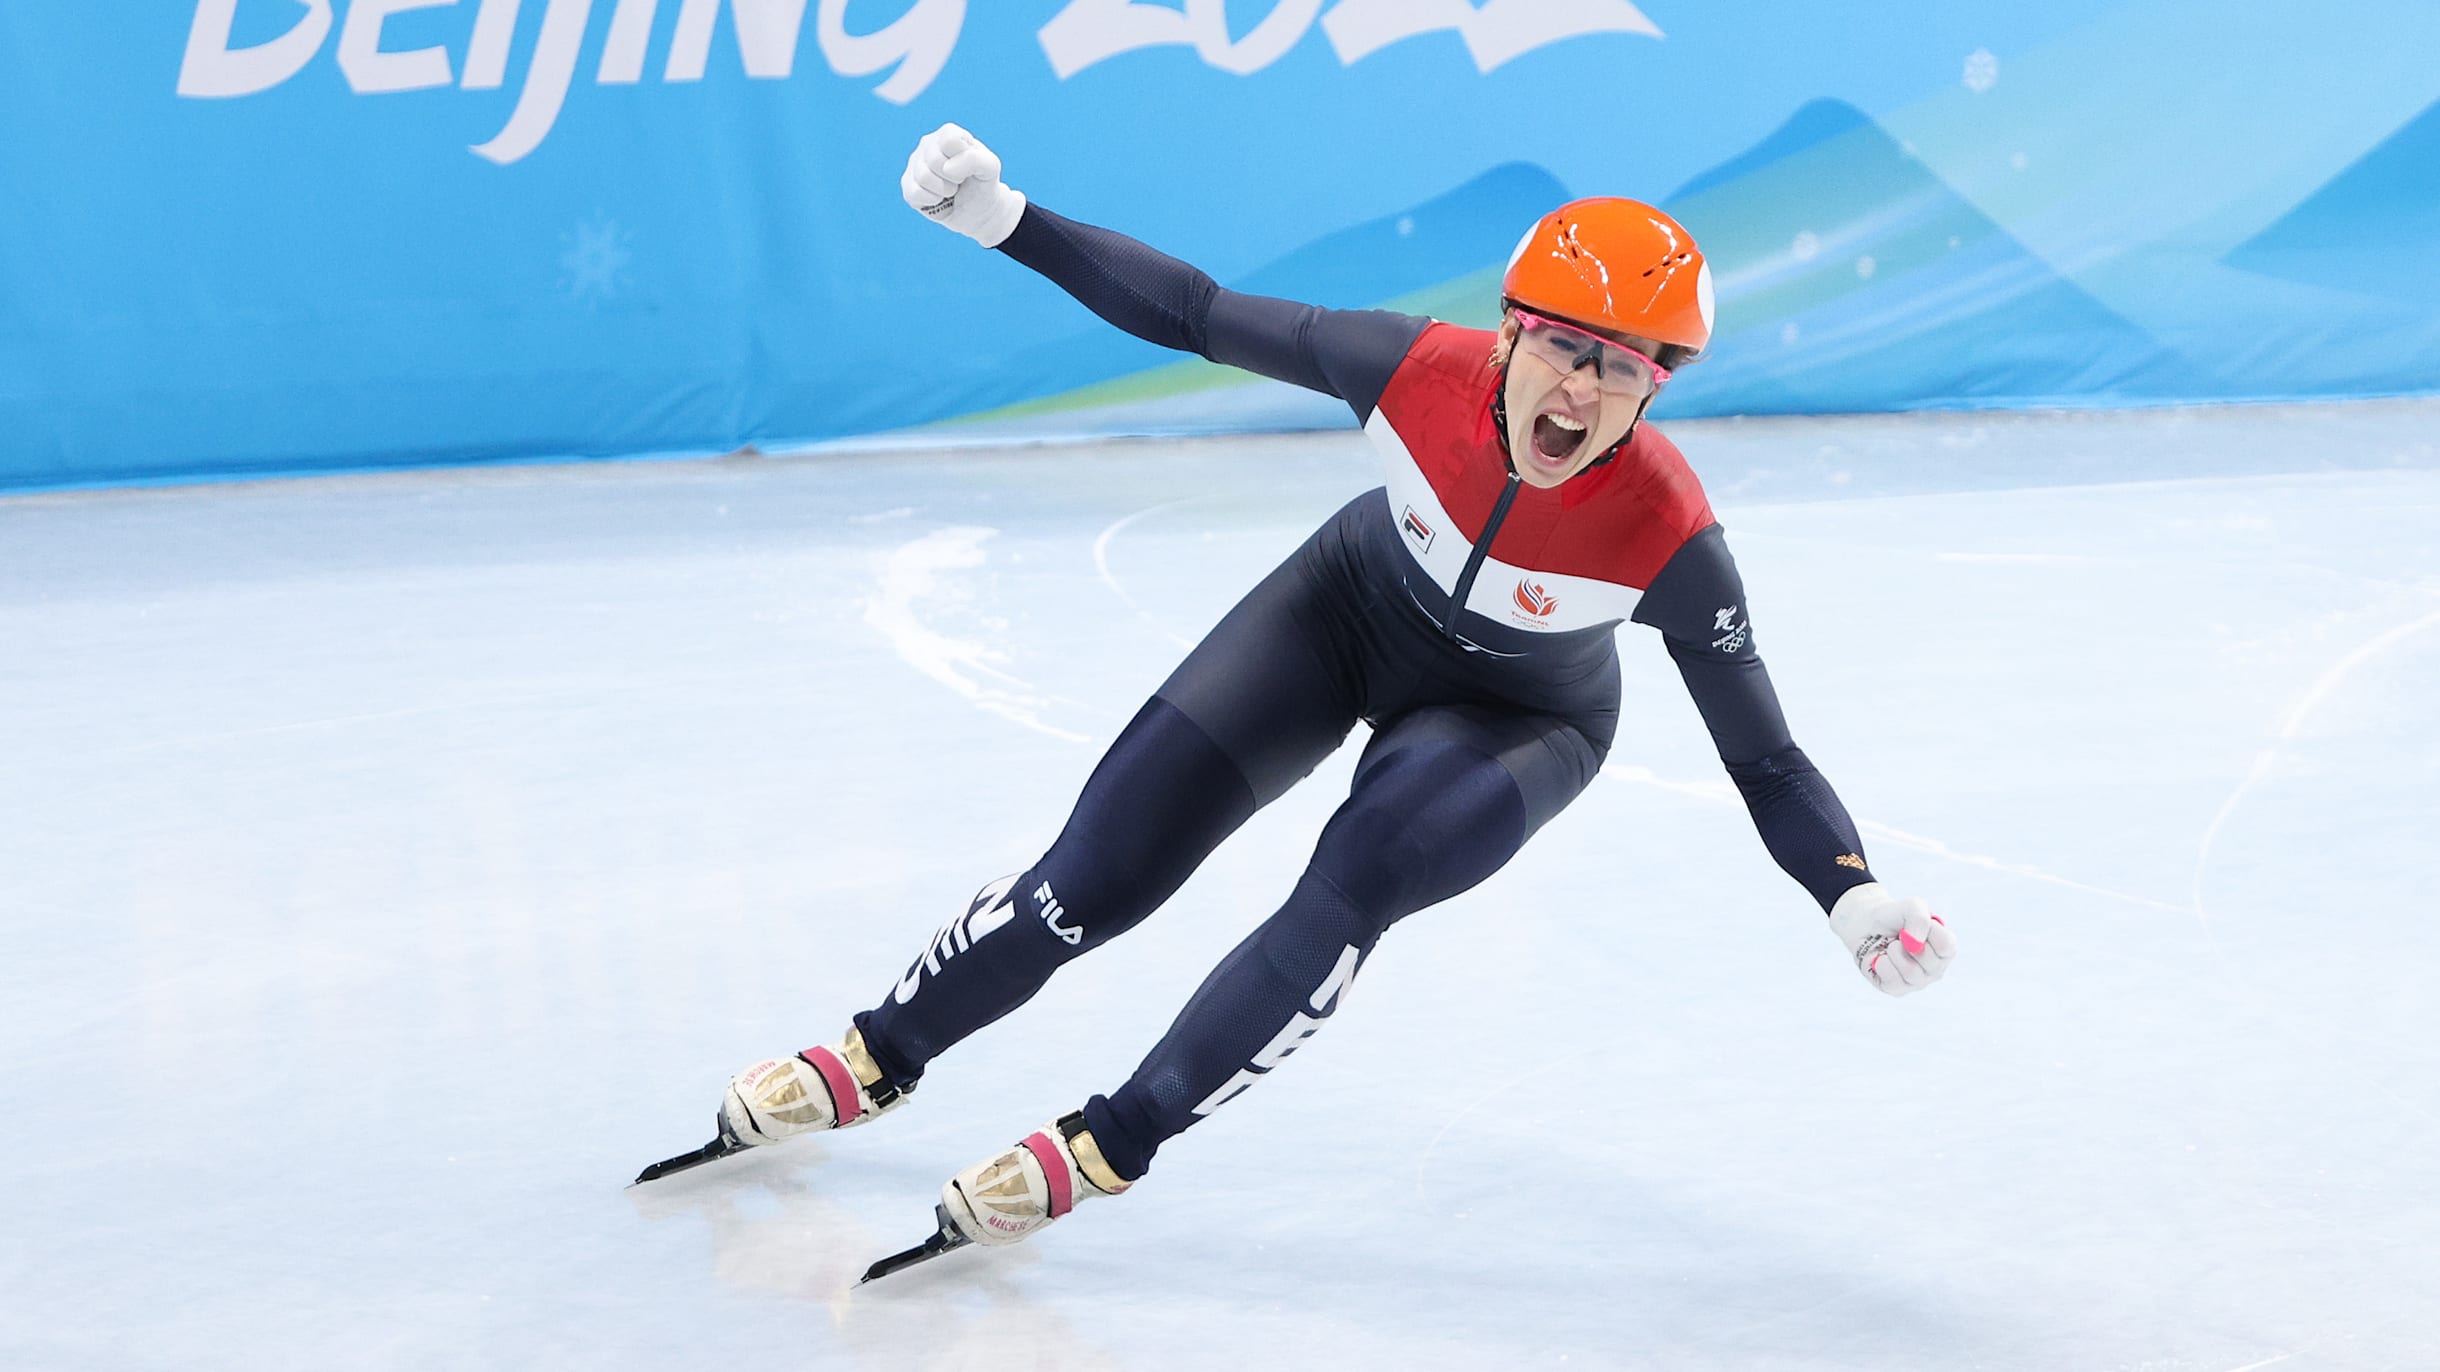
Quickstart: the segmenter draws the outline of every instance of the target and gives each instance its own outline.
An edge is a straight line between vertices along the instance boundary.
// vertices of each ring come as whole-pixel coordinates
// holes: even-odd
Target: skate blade
[[[937,1231],[921,1244],[873,1263],[856,1284],[860,1286],[918,1265],[970,1244],[972,1240],[956,1230],[949,1219],[944,1207],[936,1205]]]
[[[716,1138],[702,1148],[649,1165],[628,1185],[633,1186],[660,1179],[745,1150],[749,1146],[741,1142],[729,1131],[725,1119],[716,1117],[720,1129]]]

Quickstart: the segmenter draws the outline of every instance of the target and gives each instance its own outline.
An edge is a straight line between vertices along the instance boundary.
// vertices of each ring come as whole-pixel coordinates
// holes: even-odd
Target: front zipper
[[[1498,531],[1522,484],[1520,476],[1512,470],[1506,478],[1506,486],[1497,500],[1456,584],[1449,612],[1441,626],[1446,637],[1454,642],[1461,642],[1456,629],[1458,619],[1464,608],[1474,582]]]

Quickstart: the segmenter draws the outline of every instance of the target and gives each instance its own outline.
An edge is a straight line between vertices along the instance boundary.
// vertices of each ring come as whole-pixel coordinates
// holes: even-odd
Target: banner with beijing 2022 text
[[[335,0],[11,0],[0,29],[0,487],[552,456],[728,451],[932,426],[943,432],[1171,432],[1346,422],[1339,407],[1119,337],[1043,281],[906,211],[896,178],[917,136],[956,120],[1003,154],[1009,181],[1049,208],[1128,232],[1242,289],[1487,323],[1507,250],[1538,213],[1573,195],[1626,193],[1664,204],[1694,231],[1716,264],[1721,323],[1713,354],[1674,381],[1657,415],[2138,404],[2433,392],[2440,375],[2440,5],[2394,0],[2297,9],[2250,0],[2064,0],[2041,6],[1894,0],[1753,7],[1642,0],[339,0]]]

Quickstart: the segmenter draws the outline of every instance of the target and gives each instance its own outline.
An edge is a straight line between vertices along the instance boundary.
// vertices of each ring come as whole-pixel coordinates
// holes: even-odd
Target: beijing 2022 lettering
[[[1171,46],[1189,47],[1212,69],[1242,76],[1266,69],[1303,41],[1317,22],[1344,66],[1396,43],[1438,32],[1457,34],[1482,73],[1550,44],[1600,34],[1664,35],[1628,0],[1584,0],[1561,7],[1525,0],[1275,0],[1260,20],[1233,38],[1227,0],[1182,0],[1182,6],[1133,0],[1070,0],[1035,36],[1054,73],[1061,81],[1126,53]],[[523,0],[352,0],[339,20],[330,0],[198,0],[179,73],[177,94],[196,99],[245,97],[282,85],[309,67],[338,29],[335,59],[352,92],[364,96],[447,87],[483,92],[504,87]],[[644,81],[664,0],[535,0],[546,6],[514,109],[501,132],[470,150],[504,166],[535,152],[558,122],[597,10],[609,18],[594,85],[633,85]],[[849,0],[816,0],[814,40],[831,72],[848,78],[889,72],[872,93],[902,106],[919,97],[945,69],[963,34],[968,0],[918,0],[897,19],[867,34],[848,31]],[[663,42],[662,84],[689,83],[705,77],[719,14],[726,8],[745,73],[756,80],[792,78],[809,0],[665,0],[677,18]],[[384,25],[395,13],[446,8],[473,12],[462,51],[442,45],[395,51],[384,46]],[[240,4],[269,13],[304,11],[279,37],[234,47]]]

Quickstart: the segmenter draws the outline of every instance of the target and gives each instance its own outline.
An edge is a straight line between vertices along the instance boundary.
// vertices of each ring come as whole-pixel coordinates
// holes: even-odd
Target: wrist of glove
[[[1827,920],[1832,931],[1848,949],[1859,972],[1877,989],[1894,996],[1903,996],[1939,980],[1956,954],[1956,936],[1922,899],[1893,897],[1876,881],[1850,888],[1834,905]]]
[[[946,124],[920,140],[901,179],[902,194],[909,206],[931,219],[990,248],[996,248],[1013,233],[1028,204],[1024,195],[1001,181],[1002,163],[997,155],[957,124]]]

